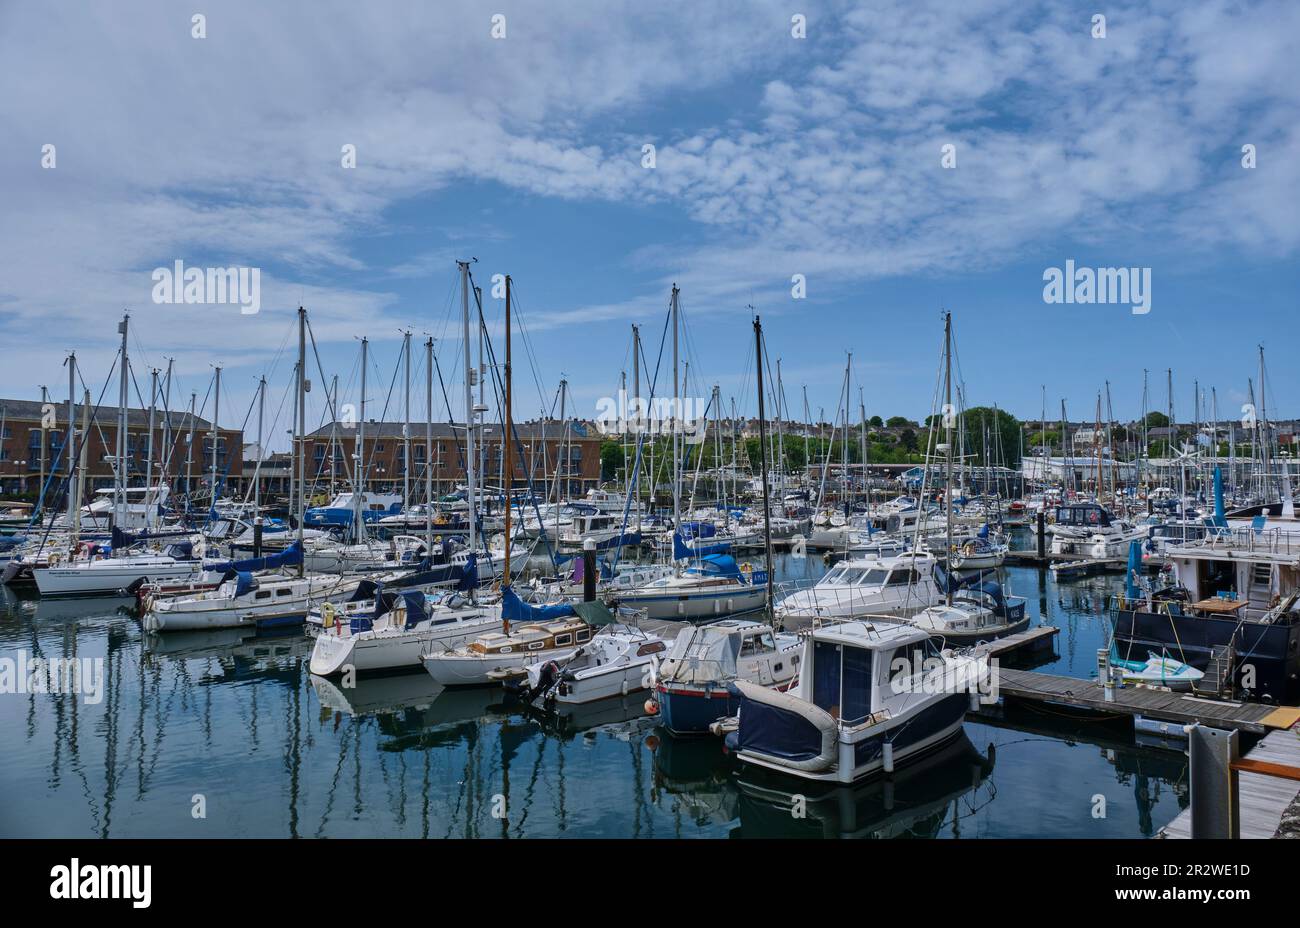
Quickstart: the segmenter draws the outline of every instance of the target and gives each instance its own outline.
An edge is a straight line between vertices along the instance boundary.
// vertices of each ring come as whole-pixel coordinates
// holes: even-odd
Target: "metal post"
[[[1237,776],[1230,768],[1239,758],[1239,740],[1237,731],[1226,731],[1195,724],[1189,730],[1191,838],[1240,838],[1239,801]]]

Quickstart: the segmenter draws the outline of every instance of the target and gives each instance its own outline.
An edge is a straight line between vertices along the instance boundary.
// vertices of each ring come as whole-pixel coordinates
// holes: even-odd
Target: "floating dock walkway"
[[[1271,838],[1276,835],[1283,816],[1300,795],[1300,780],[1294,777],[1300,769],[1300,728],[1272,731],[1243,756],[1237,765],[1238,789],[1237,813],[1241,838]],[[1156,834],[1158,838],[1191,839],[1193,806],[1189,806]]]

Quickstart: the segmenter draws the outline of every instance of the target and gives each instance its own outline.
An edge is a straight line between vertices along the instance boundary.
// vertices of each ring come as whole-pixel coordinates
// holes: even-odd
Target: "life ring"
[[[752,564],[749,562],[743,562],[739,567],[739,571],[742,573],[752,573],[754,569]]]

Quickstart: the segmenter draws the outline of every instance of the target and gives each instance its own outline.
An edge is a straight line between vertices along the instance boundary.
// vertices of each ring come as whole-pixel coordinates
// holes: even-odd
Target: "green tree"
[[[879,415],[872,415],[869,420],[869,425],[873,428],[881,428],[885,425],[882,419]]]
[[[600,449],[601,473],[601,479],[605,481],[612,480],[625,463],[625,455],[623,447],[617,442],[612,440],[603,442]]]
[[[902,428],[913,424],[912,421],[902,416],[893,416],[886,421],[885,425],[890,428]]]
[[[966,454],[975,454],[975,463],[981,465],[997,463],[1010,468],[1017,468],[1021,459],[1020,436],[1021,423],[1015,417],[1004,411],[982,406],[965,410],[961,417],[961,426],[966,432]]]

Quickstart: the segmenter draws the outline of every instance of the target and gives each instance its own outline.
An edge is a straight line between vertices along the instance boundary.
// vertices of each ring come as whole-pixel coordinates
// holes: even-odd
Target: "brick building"
[[[514,487],[526,488],[530,474],[535,487],[549,487],[557,472],[568,482],[568,492],[574,496],[599,485],[601,436],[583,422],[569,421],[567,432],[563,420],[540,420],[514,423],[522,451],[522,469],[518,450],[514,459]],[[307,479],[319,488],[328,487],[332,477],[338,490],[346,489],[359,429],[336,422],[322,426],[305,437]],[[401,492],[405,462],[403,446],[403,423],[369,421],[365,425],[365,450],[368,462],[367,486],[374,491]],[[466,480],[464,427],[443,423],[432,424],[432,472],[436,494],[444,496]],[[502,425],[495,423],[481,426],[477,434],[482,445],[486,486],[502,486]],[[426,468],[426,425],[413,421],[410,431],[412,497],[422,499]]]
[[[59,479],[50,485],[50,493],[61,494],[69,463],[63,451],[68,425],[68,402],[51,402],[45,411],[40,401],[0,398],[0,491],[7,496],[34,496],[40,492],[42,474],[58,473]],[[184,492],[187,447],[191,425],[188,411],[166,413],[156,409],[154,416],[154,451],[155,473],[167,462],[166,477],[177,492]],[[112,458],[116,453],[118,414],[117,406],[92,406],[89,415],[89,444],[87,448],[88,490],[113,486]],[[143,485],[149,446],[149,410],[128,409],[127,426],[127,485]],[[242,432],[234,429],[217,430],[217,470],[231,485],[238,485],[242,476]],[[193,422],[194,446],[190,468],[192,486],[199,487],[212,469],[212,447],[211,423],[196,416]],[[82,428],[83,404],[75,404],[73,418],[77,430]]]

